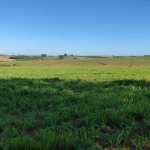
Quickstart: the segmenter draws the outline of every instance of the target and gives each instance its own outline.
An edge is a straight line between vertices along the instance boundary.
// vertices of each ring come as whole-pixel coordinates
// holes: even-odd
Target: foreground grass
[[[49,150],[49,149],[56,150],[86,150],[99,150],[108,148],[133,149],[142,149],[147,148],[150,143],[150,107],[149,103],[150,95],[150,80],[149,76],[150,72],[149,68],[68,68],[27,68],[16,67],[12,68],[1,68],[0,73],[0,149],[17,150],[36,150],[40,149]]]

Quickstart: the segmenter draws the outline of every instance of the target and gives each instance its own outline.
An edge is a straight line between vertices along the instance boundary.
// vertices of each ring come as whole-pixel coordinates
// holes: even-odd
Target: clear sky
[[[4,54],[39,55],[43,53],[50,55],[57,55],[67,53],[67,54],[86,55],[146,55],[150,54],[150,0],[0,0],[0,54]]]

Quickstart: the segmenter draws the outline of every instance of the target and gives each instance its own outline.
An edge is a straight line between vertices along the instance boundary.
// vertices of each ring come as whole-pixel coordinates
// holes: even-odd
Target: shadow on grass
[[[150,82],[143,80],[117,80],[109,82],[87,82],[80,80],[76,80],[69,81],[60,79],[56,77],[57,78],[33,79],[23,79],[19,78],[7,79],[0,79],[0,122],[1,144],[0,146],[9,145],[20,148],[13,140],[23,141],[17,137],[27,137],[26,145],[29,137],[33,140],[29,141],[34,145],[33,143],[39,141],[41,144],[47,145],[47,149],[52,148],[56,149],[77,149],[78,147],[85,149],[94,146],[93,144],[97,143],[104,148],[107,147],[116,147],[123,144],[128,147],[135,145],[130,141],[136,138],[137,135],[144,138],[147,134],[147,131],[150,127],[150,107],[149,103],[150,93],[149,91],[150,87]],[[43,140],[45,137],[57,140],[57,142],[51,141],[51,146]],[[118,142],[120,135],[123,138]],[[63,140],[65,137],[68,141]],[[60,146],[64,144],[64,148]],[[69,147],[66,147],[67,143]]]

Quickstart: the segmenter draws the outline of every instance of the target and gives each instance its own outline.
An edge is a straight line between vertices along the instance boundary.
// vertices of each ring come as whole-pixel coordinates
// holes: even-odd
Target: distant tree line
[[[59,59],[64,59],[65,57],[69,57],[69,56],[66,52],[64,55],[59,55],[59,57],[58,55]],[[73,57],[75,55],[71,54],[70,57]]]
[[[56,56],[47,56],[47,54],[35,55],[22,55],[18,54],[20,55],[13,55],[8,57],[11,59],[22,60],[26,61],[27,60],[38,60],[42,59],[42,60],[46,59],[46,56],[48,60],[49,58],[50,57],[54,57]],[[59,60],[60,59],[64,59],[66,57],[74,57],[74,55],[73,54],[69,55],[66,53],[62,55],[58,55]],[[57,57],[56,58],[57,60]]]
[[[37,60],[41,58],[41,56],[34,56],[20,55],[14,55],[16,56],[12,56],[8,57],[11,59],[22,60]]]

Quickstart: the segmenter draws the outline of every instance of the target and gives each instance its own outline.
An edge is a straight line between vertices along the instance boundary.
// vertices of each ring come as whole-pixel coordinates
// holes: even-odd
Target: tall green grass
[[[98,150],[110,148],[123,149],[142,149],[147,148],[150,143],[150,107],[149,103],[150,95],[150,80],[149,76],[150,72],[149,68],[81,68],[28,68],[14,67],[13,69],[9,68],[1,68],[0,71],[0,149],[11,150],[43,150],[59,150]]]

